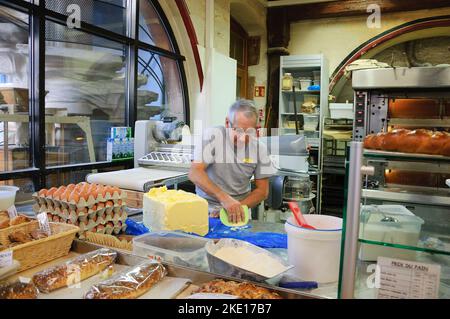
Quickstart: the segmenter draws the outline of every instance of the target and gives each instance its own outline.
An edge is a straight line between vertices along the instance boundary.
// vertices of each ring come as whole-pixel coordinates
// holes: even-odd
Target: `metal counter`
[[[243,282],[243,280],[238,279],[196,270],[189,268],[180,266],[165,262],[161,262],[166,268],[168,272],[168,276],[180,278],[185,278],[190,279],[193,285],[200,286],[203,284],[216,279],[230,280],[238,282]],[[309,293],[296,292],[294,291],[258,283],[257,285],[271,290],[276,292],[285,299],[317,299],[318,297]],[[118,257],[116,262],[121,265],[134,266],[146,260],[144,257],[140,257],[123,251],[118,251]],[[83,254],[103,247],[77,240],[73,242],[72,250],[77,253]]]

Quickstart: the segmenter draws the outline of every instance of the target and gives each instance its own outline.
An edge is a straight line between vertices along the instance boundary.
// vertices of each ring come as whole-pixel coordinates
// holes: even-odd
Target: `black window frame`
[[[33,180],[35,189],[41,189],[46,187],[47,176],[59,172],[68,172],[119,167],[134,168],[134,161],[130,160],[119,162],[100,162],[46,167],[45,138],[45,94],[40,94],[45,91],[45,22],[48,20],[59,24],[66,25],[67,16],[45,8],[45,0],[41,0],[36,4],[22,0],[0,0],[0,5],[29,15],[29,68],[30,74],[29,78],[30,152],[30,168],[21,170],[0,172],[0,181],[28,178]],[[127,35],[122,35],[100,27],[81,21],[80,26],[77,30],[110,40],[124,45],[126,49],[128,78],[126,86],[125,121],[126,125],[134,129],[137,118],[137,97],[138,53],[140,49],[169,58],[177,62],[180,73],[184,106],[185,123],[190,125],[189,100],[188,96],[187,81],[184,65],[185,58],[181,53],[175,40],[175,36],[167,18],[157,0],[148,0],[155,9],[172,45],[173,52],[139,41],[139,0],[127,0],[126,11]]]

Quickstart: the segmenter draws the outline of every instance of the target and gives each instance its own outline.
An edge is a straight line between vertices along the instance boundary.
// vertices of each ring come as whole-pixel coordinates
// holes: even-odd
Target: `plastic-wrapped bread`
[[[89,291],[85,295],[85,299],[135,299],[141,296],[150,290],[155,285],[167,275],[167,271],[162,264],[154,261],[147,261],[128,271],[117,275],[109,279],[91,287]]]
[[[109,249],[103,248],[78,257],[70,261],[50,268],[38,273],[33,276],[32,280],[40,292],[48,293],[57,289],[70,286],[80,282],[99,273],[114,263],[117,257],[117,253],[114,251]]]
[[[0,299],[37,299],[38,293],[37,289],[33,283],[27,283],[16,282],[8,284],[0,285]]]

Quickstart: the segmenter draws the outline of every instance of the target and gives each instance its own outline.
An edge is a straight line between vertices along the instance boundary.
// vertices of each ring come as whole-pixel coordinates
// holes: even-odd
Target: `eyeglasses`
[[[257,130],[253,128],[248,128],[250,129],[245,130],[241,128],[231,128],[234,133],[238,136],[240,137],[246,135],[244,136],[252,137],[256,137],[257,135]]]

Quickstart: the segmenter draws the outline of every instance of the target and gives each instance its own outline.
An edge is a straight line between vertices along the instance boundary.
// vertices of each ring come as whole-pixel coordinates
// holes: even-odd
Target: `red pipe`
[[[204,76],[200,56],[197,45],[198,45],[198,41],[193,23],[190,17],[189,11],[185,0],[175,0],[175,2],[181,15],[184,24],[189,37],[194,57],[200,84],[200,91],[202,91],[204,82]]]

